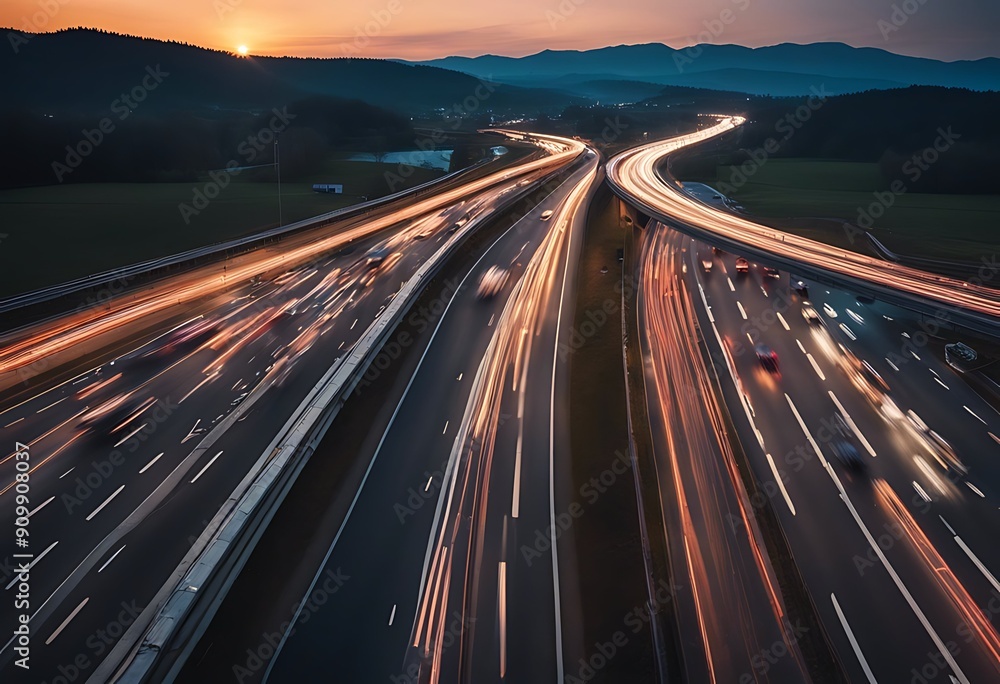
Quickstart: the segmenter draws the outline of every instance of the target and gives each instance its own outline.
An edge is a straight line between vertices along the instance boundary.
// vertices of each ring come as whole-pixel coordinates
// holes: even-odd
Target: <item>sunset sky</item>
[[[333,57],[346,55],[415,59],[488,53],[519,56],[547,49],[585,49],[609,45],[660,42],[676,47],[705,42],[759,46],[785,42],[843,41],[852,45],[878,47],[899,53],[950,60],[1000,56],[1000,0],[652,0],[348,0],[171,0],[162,3],[142,0],[3,0],[0,4],[0,25],[45,32],[79,25],[230,50],[245,46],[255,54]],[[899,14],[892,25],[893,5],[917,8],[911,17]],[[41,9],[47,5],[59,8],[51,16]],[[728,26],[718,20],[728,10]]]

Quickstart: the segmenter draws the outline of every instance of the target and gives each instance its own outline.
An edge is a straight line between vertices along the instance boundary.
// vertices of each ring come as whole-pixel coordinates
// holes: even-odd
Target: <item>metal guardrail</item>
[[[725,237],[702,227],[663,213],[656,207],[631,194],[608,178],[607,182],[612,191],[621,201],[653,219],[708,244],[718,246],[727,251],[740,254],[762,264],[792,273],[810,280],[850,292],[856,295],[867,296],[917,313],[935,318],[940,322],[963,327],[970,331],[991,337],[1000,336],[1000,320],[987,315],[913,295],[859,278],[845,275],[813,265],[801,263],[793,259],[767,250],[748,242],[744,242]]]
[[[317,227],[369,211],[405,198],[426,193],[441,184],[479,168],[495,160],[495,158],[485,158],[471,166],[448,174],[415,187],[376,199],[346,207],[240,238],[192,249],[180,253],[143,262],[80,278],[0,300],[0,314],[120,281],[132,280],[139,276],[181,265],[192,261],[219,256],[229,251],[246,252],[267,242],[305,229]]]
[[[378,319],[372,323],[348,355],[335,361],[298,407],[209,525],[206,531],[178,567],[187,569],[162,603],[138,644],[120,642],[88,680],[95,684],[110,681],[133,684],[149,681],[163,653],[177,639],[179,630],[191,629],[192,611],[201,608],[201,623],[192,629],[196,637],[206,628],[219,601],[218,597],[198,603],[200,588],[217,577],[221,567],[227,564],[229,573],[220,589],[226,592],[252,551],[264,529],[341,408],[404,315],[423,292],[425,284],[431,280],[471,233],[491,216],[487,215],[470,221],[415,273]],[[496,208],[503,212],[544,181],[540,180],[519,189]],[[176,670],[183,659],[171,666]]]

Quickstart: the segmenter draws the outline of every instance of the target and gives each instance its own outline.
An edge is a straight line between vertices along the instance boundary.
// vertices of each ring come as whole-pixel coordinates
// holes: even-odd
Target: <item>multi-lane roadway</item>
[[[533,163],[535,171],[496,173],[489,184],[479,181],[452,197],[421,201],[422,214],[410,207],[359,228],[299,246],[309,260],[264,254],[227,273],[241,285],[224,287],[207,276],[187,275],[157,291],[162,301],[145,292],[138,300],[118,302],[111,312],[85,311],[73,315],[71,323],[53,321],[32,332],[33,345],[51,345],[53,354],[89,351],[97,336],[110,335],[127,342],[130,322],[139,328],[181,300],[190,318],[173,321],[156,337],[2,411],[0,428],[12,447],[16,439],[30,449],[31,601],[19,610],[31,616],[32,666],[29,681],[45,680],[70,670],[87,677],[151,602],[218,510],[323,371],[346,353],[382,312],[406,279],[464,225],[490,214],[505,198],[550,169]],[[15,563],[9,550],[2,575],[5,592],[12,597],[0,610],[4,624],[14,624]],[[13,500],[16,462],[12,452],[3,458],[0,499]],[[15,677],[13,640],[3,640],[3,670]],[[14,343],[3,352],[6,363],[16,363],[20,349],[38,349]],[[259,259],[280,259],[294,267],[263,269]],[[13,530],[15,506],[4,506],[2,517]],[[373,251],[385,260],[368,258]]]
[[[360,460],[369,464],[344,515],[314,535],[328,534],[328,548],[314,572],[293,582],[290,567],[270,575],[275,553],[297,553],[265,539],[190,659],[181,681],[226,676],[264,634],[277,628],[277,647],[245,681],[296,681],[330,670],[346,681],[553,681],[563,673],[563,642],[572,654],[579,652],[579,623],[564,622],[561,601],[578,602],[579,596],[562,597],[561,581],[570,568],[559,565],[558,544],[539,544],[563,509],[553,496],[555,478],[567,476],[565,384],[556,364],[557,341],[568,333],[563,320],[572,309],[574,273],[588,197],[597,179],[597,157],[592,152],[572,177],[493,243],[458,279],[457,290],[413,354],[417,360],[383,422],[374,417]],[[285,597],[294,596],[298,610],[290,623],[283,603],[246,609],[245,600],[269,586]],[[329,577],[340,575],[351,579],[315,612],[303,607]],[[499,293],[484,298],[476,286],[495,267],[507,272]],[[315,458],[331,457],[338,445],[324,441]],[[330,492],[332,506],[345,493]]]

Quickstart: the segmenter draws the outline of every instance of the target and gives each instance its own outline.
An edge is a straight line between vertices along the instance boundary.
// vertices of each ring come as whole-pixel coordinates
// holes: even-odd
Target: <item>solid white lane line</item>
[[[36,411],[36,414],[39,414],[66,400],[69,397],[64,397],[43,408]]]
[[[793,516],[796,515],[795,508],[793,504],[782,480],[777,470],[771,454],[767,452],[766,457],[773,474],[776,482]]]
[[[142,468],[140,469],[139,473],[142,474],[147,470],[161,458],[164,454],[164,452],[161,452],[149,462]]]
[[[123,484],[117,489],[99,506],[86,517],[86,521],[89,521],[93,518],[109,503],[124,489],[125,485]]]
[[[966,485],[975,493],[982,498],[985,498],[985,496],[981,490],[980,490],[970,482],[966,481]]]
[[[356,318],[350,327],[350,330],[353,330],[356,325],[358,321],[358,318]]]
[[[955,541],[980,571],[997,592],[1000,592],[1000,583],[990,571],[986,567],[959,536],[955,536]]]
[[[67,471],[61,475],[60,475],[58,479],[61,479],[67,475],[75,469],[75,465],[73,468],[71,468]]]
[[[433,476],[430,476],[425,486],[424,490],[425,492],[429,491],[430,485],[431,485],[433,480]]]
[[[27,517],[30,519],[33,515],[54,500],[54,496],[48,499],[34,509],[28,513]]]
[[[89,597],[87,597],[78,605],[50,636],[46,639],[45,644],[48,645],[58,637],[58,636],[87,603],[89,601]]]
[[[964,684],[970,684],[970,682],[947,647],[915,600],[906,586],[861,518],[836,474],[830,468],[829,472],[852,516],[864,535],[866,539],[911,609],[960,682]]]
[[[499,673],[501,678],[505,677],[507,656],[506,649],[506,606],[507,602],[506,591],[506,563],[501,560],[499,564],[498,585],[499,613],[500,669]]]
[[[790,396],[786,392],[785,397],[795,417],[808,441],[820,460],[824,468],[828,468],[829,465],[818,445],[806,426]]]
[[[784,318],[781,313],[776,311],[776,315],[778,319],[786,331],[790,331],[790,326]]]
[[[797,339],[796,338],[796,342],[799,348],[803,354],[806,354],[807,352],[801,342]]]
[[[387,437],[417,377],[442,325],[446,319],[452,305],[459,298],[451,296],[435,326],[430,338],[417,363],[380,439],[337,532],[311,582],[304,595],[311,595],[322,572],[349,521]],[[266,681],[287,640],[288,632],[284,631],[264,673],[264,680]],[[425,554],[418,595],[423,595],[425,589],[432,551],[430,546]],[[472,268],[475,269],[491,253],[493,249],[513,228],[513,226],[500,236],[483,252]],[[437,526],[444,500],[439,497],[433,525]],[[290,622],[295,625],[306,602],[301,602]],[[459,283],[458,289],[462,289],[472,272],[471,270]],[[442,485],[449,475],[447,466]]]
[[[4,426],[6,428],[8,428],[26,419],[22,416],[23,417],[19,418]]]
[[[192,484],[196,482],[201,476],[215,461],[224,451],[219,451],[196,475],[190,482]]]
[[[963,405],[963,408],[970,414],[985,425],[988,425],[987,422],[980,417],[967,406]]]
[[[824,381],[826,380],[825,376],[812,355],[809,353],[807,353],[807,358],[812,366],[814,370],[820,379]]]
[[[951,389],[943,382],[937,377],[935,375],[934,379],[936,382],[947,390]]]
[[[893,368],[894,370],[898,372],[899,368],[889,359],[887,358],[885,359],[889,366]]]
[[[99,573],[109,565],[125,547],[127,545],[124,545],[116,551],[99,569],[98,572]]]
[[[837,406],[844,418],[855,435],[863,444],[872,457],[876,457],[877,453],[862,433],[853,419],[841,403],[832,390],[827,393]]]
[[[919,361],[921,360],[919,356],[912,350],[909,350],[911,355],[917,360]]]
[[[446,422],[443,429],[442,434],[446,434],[450,421],[451,420],[446,420]]]
[[[144,421],[140,426],[117,442],[113,447],[117,447],[119,446],[128,440],[140,431],[147,425]]]
[[[179,406],[196,391],[206,383],[216,376],[214,372],[212,375],[206,377],[191,390],[186,394],[181,399],[178,403]]]
[[[32,560],[28,565],[28,569],[29,571],[46,555],[58,544],[58,540],[50,545],[41,553]],[[18,575],[16,574],[4,589],[8,590],[18,582]]]
[[[866,659],[852,630],[849,625],[843,612],[836,598],[835,594],[831,594],[831,599],[838,617],[842,625],[869,683],[872,684],[878,684]]]
[[[731,278],[727,277],[727,281],[730,289],[733,292],[737,291],[736,290]]]
[[[390,627],[393,623],[396,612],[397,606],[397,604],[394,604],[392,608],[388,623]]]
[[[739,309],[741,315],[744,320],[747,320],[748,318],[747,314],[745,310],[740,301],[737,300],[737,305]]]

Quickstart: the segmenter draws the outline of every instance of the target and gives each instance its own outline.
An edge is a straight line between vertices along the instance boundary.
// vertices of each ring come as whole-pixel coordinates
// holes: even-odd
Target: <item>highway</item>
[[[681,266],[683,257],[667,228],[642,234],[637,269],[640,286],[637,310],[650,425],[663,519],[660,533],[667,539],[687,681],[805,681],[796,626],[789,617],[754,517],[751,502],[742,485],[735,457],[726,436],[721,407],[700,350],[694,308]],[[761,658],[782,646],[793,654],[761,669]]]
[[[579,152],[578,147],[544,141],[548,156],[524,162],[404,205],[403,209],[370,218],[358,217],[336,230],[306,231],[290,237],[277,244],[170,278],[137,292],[129,291],[93,306],[4,335],[0,340],[0,390],[9,389],[41,372],[67,363],[89,351],[105,348],[121,339],[121,329],[131,326],[148,326],[170,315],[188,311],[199,302],[229,289],[233,282],[240,283],[263,274],[277,274],[384,229],[454,205],[474,195],[511,179],[558,168],[572,160]]]
[[[568,467],[564,376],[557,372],[556,343],[568,333],[562,319],[572,310],[574,272],[588,196],[597,182],[597,155],[592,153],[563,185],[498,239],[463,274],[455,296],[414,351],[415,366],[407,366],[382,414],[360,429],[366,433],[359,459],[365,472],[354,489],[329,491],[331,506],[347,497],[351,505],[328,526],[324,513],[306,544],[328,543],[314,572],[275,565],[275,555],[301,555],[279,534],[264,539],[177,681],[224,680],[267,633],[280,627],[280,646],[255,669],[247,666],[244,681],[301,681],[330,670],[344,681],[486,681],[549,682],[562,677],[564,654],[582,651],[577,623],[564,621],[561,602],[577,603],[582,597],[562,594],[561,581],[573,569],[535,539],[546,534],[566,503],[554,500],[555,481]],[[510,272],[496,297],[478,298],[476,284],[496,265]],[[308,610],[308,600],[334,576],[347,576],[345,590],[332,593],[320,609]],[[283,599],[247,608],[247,599],[267,590]],[[313,460],[333,457],[338,440],[322,442]],[[302,525],[304,520],[282,518],[282,525]],[[290,624],[287,603],[299,606]]]
[[[1000,416],[942,361],[933,344],[915,344],[922,332],[919,317],[886,304],[861,305],[849,294],[808,282],[809,305],[790,286],[787,272],[775,278],[754,264],[746,274],[736,272],[736,255],[714,255],[710,248],[654,222],[647,237],[662,253],[660,278],[673,277],[678,286],[669,298],[682,297],[706,339],[746,456],[778,518],[826,633],[849,680],[860,681],[993,681],[1000,675],[1000,639],[996,627],[1000,613],[997,495]],[[835,456],[838,443],[851,443],[864,461],[862,473],[847,467]],[[778,373],[766,368],[754,352],[756,344],[765,344],[778,355]],[[909,410],[951,446],[947,451],[906,415]],[[810,305],[819,313],[819,322],[807,322],[801,310]]]
[[[619,154],[608,162],[606,171],[612,190],[627,203],[695,237],[733,250],[737,249],[785,269],[796,268],[803,275],[813,272],[833,279],[849,291],[867,291],[882,299],[893,298],[910,305],[922,307],[930,313],[943,309],[962,317],[963,323],[995,335],[1000,306],[995,269],[986,268],[978,282],[961,281],[840,249],[812,240],[776,230],[702,202],[683,191],[679,184],[661,173],[664,161],[675,152],[733,131],[744,123],[743,117],[704,117],[708,123],[698,131],[641,146]]]
[[[16,365],[23,354],[48,345],[51,354],[83,357],[114,339],[115,357],[0,412],[0,429],[12,448],[16,439],[30,446],[31,601],[32,667],[28,681],[42,681],[71,672],[87,677],[135,618],[170,577],[191,546],[267,444],[327,367],[346,353],[414,271],[452,235],[451,228],[491,213],[511,192],[573,159],[569,152],[553,163],[554,156],[499,173],[371,222],[281,252],[266,250],[218,278],[195,271],[138,298],[124,297],[108,310],[88,310],[42,325],[3,349],[4,363]],[[0,459],[0,500],[10,500],[1,517],[13,530],[15,463],[13,452]],[[0,610],[0,623],[15,624],[12,540],[4,543],[3,585],[10,598]],[[0,653],[4,681],[17,681],[11,639]],[[123,346],[150,327],[160,326],[156,337],[130,348]],[[390,255],[380,263],[365,256],[377,248]],[[211,434],[218,426],[229,426],[217,439]]]

